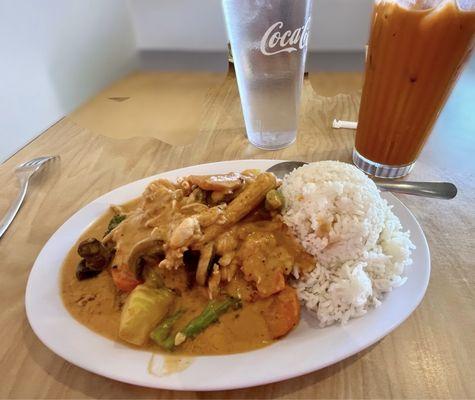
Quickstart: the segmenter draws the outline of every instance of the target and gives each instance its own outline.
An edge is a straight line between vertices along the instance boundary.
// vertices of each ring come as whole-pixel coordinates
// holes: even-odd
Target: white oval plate
[[[84,369],[109,378],[132,384],[150,387],[177,390],[221,390],[247,387],[279,381],[305,374],[335,363],[360,351],[376,342],[393,330],[409,316],[421,301],[427,288],[430,272],[430,258],[428,246],[423,232],[413,215],[396,197],[387,193],[382,194],[393,207],[394,213],[399,217],[404,228],[411,230],[411,238],[417,248],[413,254],[413,265],[407,268],[407,282],[387,295],[381,306],[368,312],[365,316],[352,320],[345,326],[336,325],[322,329],[314,327],[309,318],[303,318],[298,327],[285,338],[270,346],[256,351],[232,355],[195,357],[188,368],[180,372],[161,377],[149,373],[147,369],[152,353],[132,349],[96,334],[72,318],[62,303],[59,287],[60,270],[65,256],[82,232],[112,204],[119,204],[139,196],[149,182],[159,177],[172,179],[191,174],[209,174],[243,170],[249,168],[258,168],[264,170],[279,161],[273,160],[236,160],[195,166],[171,171],[137,181],[113,190],[92,202],[77,212],[56,231],[41,251],[31,271],[27,285],[25,302],[27,315],[32,328],[43,343],[60,357]]]

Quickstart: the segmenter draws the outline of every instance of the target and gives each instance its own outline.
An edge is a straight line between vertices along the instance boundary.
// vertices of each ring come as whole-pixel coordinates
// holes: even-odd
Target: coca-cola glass
[[[312,0],[222,0],[227,29],[231,47],[248,139],[252,144],[261,149],[274,150],[286,147],[296,141],[298,113],[305,64],[311,17]]]

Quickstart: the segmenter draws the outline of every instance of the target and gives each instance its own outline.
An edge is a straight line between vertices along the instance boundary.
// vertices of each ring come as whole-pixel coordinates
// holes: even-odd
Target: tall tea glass
[[[426,141],[443,105],[449,95],[463,65],[474,46],[475,28],[475,0],[376,0],[374,7],[366,62],[365,79],[360,107],[353,160],[360,169],[375,176],[393,178],[404,176],[410,172]]]
[[[228,34],[231,46],[248,139],[255,146],[268,150],[283,148],[294,142],[296,138],[298,114],[310,25],[310,19],[312,0],[222,0]]]

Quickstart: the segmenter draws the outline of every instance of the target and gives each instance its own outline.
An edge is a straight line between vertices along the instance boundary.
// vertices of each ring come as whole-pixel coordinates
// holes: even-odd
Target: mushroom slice
[[[147,238],[136,243],[132,249],[127,260],[127,264],[136,277],[138,278],[141,273],[141,269],[139,263],[140,258],[144,256],[155,255],[159,255],[163,256],[164,254],[163,242],[160,240],[151,238]]]
[[[199,176],[197,175],[191,175],[186,178],[191,184],[196,185],[200,188],[204,190],[213,191],[224,191],[228,192],[237,189],[242,186],[243,180],[240,173],[229,173],[228,174],[208,175]]]
[[[199,285],[204,286],[208,275],[208,272],[211,267],[213,263],[214,253],[214,243],[210,242],[203,246],[197,268],[196,275],[196,280]]]
[[[112,257],[113,250],[111,248],[107,247],[95,238],[90,238],[82,241],[78,246],[77,251],[81,258],[83,258],[85,262],[85,265],[88,269],[100,271],[107,267]]]
[[[212,272],[208,281],[208,294],[210,299],[213,299],[217,297],[219,293],[221,279],[222,279],[220,270],[219,265],[215,263],[212,268]]]

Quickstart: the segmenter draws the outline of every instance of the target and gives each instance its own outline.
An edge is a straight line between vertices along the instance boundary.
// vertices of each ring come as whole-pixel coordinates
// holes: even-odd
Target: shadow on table
[[[63,360],[41,344],[31,329],[25,317],[23,325],[23,340],[27,347],[29,355],[32,359],[46,374],[64,387],[57,392],[49,392],[47,387],[42,388],[45,392],[35,394],[39,397],[56,398],[65,398],[66,392],[69,397],[77,398],[82,396],[97,398],[113,398],[117,399],[134,398],[142,399],[155,398],[167,398],[177,399],[194,398],[219,399],[260,398],[291,397],[300,392],[305,392],[307,388],[324,381],[333,376],[340,373],[373,350],[376,344],[345,360],[323,369],[297,378],[271,384],[244,389],[213,392],[199,392],[173,391],[145,388],[115,381],[86,371]],[[22,396],[21,389],[16,391],[16,395]],[[301,393],[300,397],[305,394]]]

